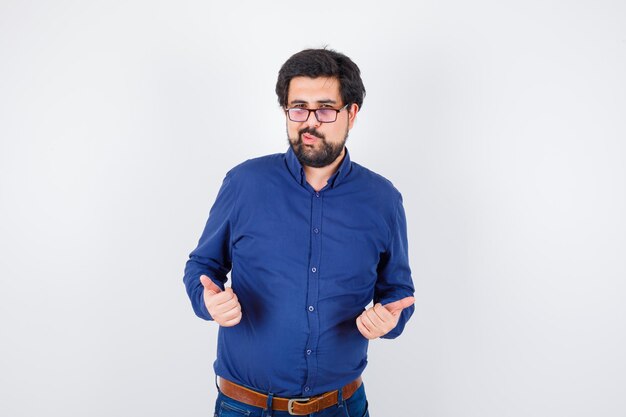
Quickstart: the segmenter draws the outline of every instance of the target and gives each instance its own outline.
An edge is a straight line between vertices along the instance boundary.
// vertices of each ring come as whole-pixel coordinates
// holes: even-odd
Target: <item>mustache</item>
[[[307,133],[311,135],[313,135],[321,139],[325,139],[325,135],[314,128],[308,127],[301,129],[298,131],[300,139],[303,134]]]

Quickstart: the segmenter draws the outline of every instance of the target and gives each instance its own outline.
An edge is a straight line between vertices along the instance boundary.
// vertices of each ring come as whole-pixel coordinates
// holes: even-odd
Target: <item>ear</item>
[[[346,110],[348,110],[349,124],[349,130],[353,127],[357,114],[359,110],[359,106],[355,103],[352,103],[350,107]]]

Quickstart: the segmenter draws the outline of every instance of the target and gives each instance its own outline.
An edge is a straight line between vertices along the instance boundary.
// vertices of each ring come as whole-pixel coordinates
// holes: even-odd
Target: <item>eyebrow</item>
[[[334,104],[338,103],[334,100],[330,99],[321,99],[323,100],[318,100],[314,103],[323,104]],[[303,100],[295,99],[297,100],[293,100],[288,104],[292,105],[297,104],[307,104],[310,103],[304,100]]]

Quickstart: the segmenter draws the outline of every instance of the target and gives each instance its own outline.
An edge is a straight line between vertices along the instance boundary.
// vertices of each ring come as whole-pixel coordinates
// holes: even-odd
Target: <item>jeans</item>
[[[217,397],[214,417],[287,417],[291,415],[286,411],[274,411],[270,412],[261,408],[245,404],[230,398],[219,392]],[[339,404],[327,408],[316,413],[310,414],[309,417],[369,417],[368,406],[363,383],[354,394],[348,399]]]

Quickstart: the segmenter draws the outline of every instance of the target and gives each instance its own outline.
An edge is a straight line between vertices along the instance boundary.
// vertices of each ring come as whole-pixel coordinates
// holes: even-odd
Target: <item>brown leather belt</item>
[[[327,392],[323,394],[309,398],[297,398],[293,399],[277,397],[272,398],[272,409],[278,411],[286,411],[293,415],[308,415],[325,409],[338,403],[338,390]],[[265,409],[267,405],[268,396],[219,377],[219,389],[225,395],[233,399],[249,405]],[[362,384],[362,378],[360,377],[342,388],[342,393],[343,399],[347,399],[351,397]]]

